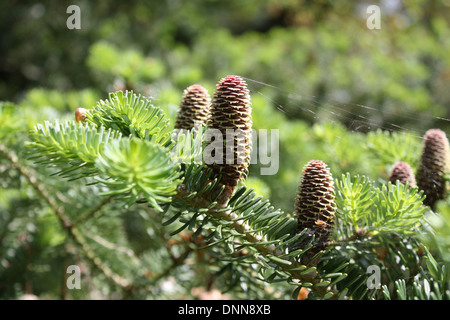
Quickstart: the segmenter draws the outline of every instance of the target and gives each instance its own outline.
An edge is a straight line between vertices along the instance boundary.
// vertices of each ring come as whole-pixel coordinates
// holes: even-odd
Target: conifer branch
[[[17,156],[4,145],[0,143],[0,152],[4,154],[7,159],[11,162],[12,166],[18,170],[22,176],[24,176],[30,184],[38,193],[45,202],[50,206],[57,217],[62,227],[75,242],[82,248],[86,258],[111,280],[125,290],[129,290],[130,286],[129,281],[114,273],[105,265],[104,265],[87,244],[82,236],[72,223],[65,213],[64,207],[59,205],[50,195],[46,189],[36,178],[36,174],[29,168],[22,166]]]
[[[6,158],[10,161],[11,165],[19,171],[21,175],[25,177],[30,184],[38,193],[42,198],[52,209],[59,219],[61,226],[65,229],[70,229],[72,226],[71,222],[65,214],[63,207],[58,205],[54,199],[50,195],[42,184],[40,184],[36,178],[36,173],[32,170],[23,166],[20,162],[16,154],[8,149],[4,144],[0,144],[0,152],[4,154]]]
[[[319,276],[318,271],[314,268],[308,268],[294,258],[288,257],[274,244],[266,244],[266,239],[251,228],[249,224],[240,219],[238,215],[229,207],[223,203],[215,203],[203,198],[191,198],[189,192],[183,186],[174,197],[179,200],[188,203],[191,207],[209,208],[206,214],[211,216],[220,221],[224,221],[228,222],[227,227],[242,235],[244,240],[254,245],[250,247],[253,248],[265,257],[272,257],[271,262],[277,265],[283,271],[291,275],[293,279],[299,280],[301,284],[309,284],[313,290],[322,297],[329,299],[333,297],[337,299],[337,292],[331,291],[325,286],[319,285],[323,280]],[[305,273],[306,268],[309,272]]]
[[[91,208],[90,208],[79,215],[76,220],[72,223],[75,227],[83,223],[84,223],[90,218],[100,211],[109,203],[110,203],[114,196],[106,196],[102,198],[102,199],[97,205]]]
[[[252,124],[249,92],[243,79],[237,76],[227,76],[219,81],[210,110],[208,96],[199,87],[189,88],[185,93],[182,104],[184,115],[180,115],[177,126],[186,125],[181,132],[170,135],[167,120],[162,110],[151,105],[150,101],[131,92],[110,94],[109,100],[100,102],[92,109],[77,109],[76,120],[83,123],[44,124],[35,127],[30,145],[36,151],[35,158],[44,163],[51,163],[61,168],[60,174],[71,179],[86,176],[94,176],[95,181],[107,187],[107,198],[78,217],[74,223],[64,222],[65,214],[53,199],[48,200],[69,234],[82,248],[87,259],[115,283],[127,291],[148,286],[148,282],[136,285],[115,273],[98,258],[86,240],[85,235],[104,247],[115,249],[130,255],[129,251],[92,234],[83,235],[78,227],[102,208],[112,197],[122,200],[126,206],[144,202],[164,216],[174,214],[163,222],[158,218],[162,225],[179,224],[170,236],[187,229],[192,230],[192,239],[203,239],[200,248],[219,248],[213,255],[222,266],[221,271],[228,269],[238,274],[231,276],[231,284],[243,276],[256,288],[260,279],[268,283],[283,281],[296,286],[292,295],[297,296],[301,287],[307,288],[323,299],[341,299],[346,297],[373,298],[378,292],[364,288],[363,263],[348,260],[350,256],[366,257],[366,262],[374,262],[378,252],[385,265],[395,265],[395,260],[403,255],[417,256],[407,245],[406,237],[412,236],[421,227],[424,210],[422,203],[424,196],[413,185],[411,168],[398,163],[394,166],[390,182],[380,187],[365,177],[345,175],[334,181],[328,168],[322,161],[310,161],[303,171],[293,217],[273,207],[250,189],[237,185],[247,176],[251,149],[250,131]],[[188,244],[181,253],[173,254],[166,233],[160,235],[172,263],[149,281],[155,283],[181,265],[192,250]],[[223,151],[229,149],[232,159],[223,154],[212,162],[203,161],[204,150],[210,146],[205,140],[212,129],[218,130],[222,140],[219,144]],[[387,140],[406,141],[405,137],[377,132],[370,137],[369,149],[376,154]],[[389,153],[384,160],[390,161],[406,154],[406,149]],[[234,146],[229,146],[228,130],[240,131],[241,135],[231,137]],[[198,116],[202,123],[195,128],[187,121]],[[394,252],[386,257],[381,254],[384,246]],[[417,273],[417,265],[408,266],[408,272]],[[394,239],[406,240],[394,248]],[[393,267],[397,275],[404,272]],[[206,128],[203,123],[208,116]]]
[[[152,105],[150,100],[140,95],[136,95],[131,91],[122,92],[122,90],[109,94],[109,99],[99,101],[95,107],[86,111],[84,116],[85,122],[94,125],[99,128],[104,127],[119,132],[126,137],[130,136],[152,141],[159,144],[168,147],[171,143],[170,139],[171,135],[168,124],[168,120],[161,109]]]
[[[108,278],[125,291],[130,291],[132,288],[132,283],[128,280],[117,274],[111,270],[108,266],[104,264],[101,260],[90,247],[82,235],[77,228],[70,228],[70,235],[82,249],[85,257],[98,269]]]

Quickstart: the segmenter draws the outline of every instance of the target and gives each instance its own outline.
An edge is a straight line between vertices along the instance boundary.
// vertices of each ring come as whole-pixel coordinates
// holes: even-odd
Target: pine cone
[[[413,188],[416,187],[416,181],[415,176],[412,170],[412,169],[408,163],[400,161],[397,161],[393,166],[391,170],[391,172],[389,180],[395,186],[397,179],[400,183],[405,184],[408,182],[409,186]]]
[[[417,172],[417,184],[419,189],[423,190],[426,197],[423,203],[433,208],[437,201],[445,198],[446,194],[446,185],[445,176],[449,170],[450,163],[449,142],[444,131],[437,129],[429,129],[424,136],[424,145],[420,165]]]
[[[199,125],[205,126],[210,113],[210,106],[211,100],[209,95],[206,89],[200,85],[195,84],[185,89],[183,95],[182,100],[180,104],[180,109],[176,121],[175,125],[175,129],[190,130]]]
[[[222,174],[222,183],[227,186],[234,188],[240,180],[246,177],[250,160],[251,141],[252,133],[251,105],[249,92],[246,83],[241,77],[233,75],[229,75],[218,82],[216,90],[211,107],[211,116],[208,122],[208,129],[218,129],[222,136],[223,144],[220,157],[221,159],[220,163],[213,163],[209,164],[215,174]],[[231,144],[230,139],[233,139],[232,149],[227,150],[226,146]],[[231,137],[230,133],[235,133]],[[227,153],[231,155],[227,158]]]
[[[305,227],[312,231],[310,235],[314,235],[316,243],[315,247],[311,249],[307,256],[311,257],[321,250],[325,248],[330,237],[334,224],[334,216],[336,209],[335,199],[334,182],[330,171],[326,164],[319,160],[312,160],[304,167],[300,184],[298,190],[295,207],[295,212],[298,218],[298,223],[297,232],[301,232]]]

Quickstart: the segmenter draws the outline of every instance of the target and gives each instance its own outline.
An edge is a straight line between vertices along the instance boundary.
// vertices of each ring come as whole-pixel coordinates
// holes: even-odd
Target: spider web
[[[302,117],[313,121],[326,120],[332,122],[340,122],[346,125],[348,129],[354,132],[367,132],[379,129],[391,132],[408,135],[421,140],[426,130],[431,128],[421,128],[415,125],[420,118],[422,124],[432,123],[436,127],[442,127],[441,129],[445,131],[450,124],[450,119],[443,117],[421,112],[399,114],[395,112],[384,110],[376,106],[370,106],[353,102],[345,103],[329,100],[325,101],[314,96],[303,96],[297,93],[289,92],[277,86],[250,78],[242,77],[247,81],[250,91],[253,95],[258,94],[275,106],[281,112],[285,114],[288,118],[297,114],[301,110]],[[281,95],[287,103],[280,103],[276,100],[263,93],[263,88],[276,91],[279,97]],[[394,116],[399,119],[403,124],[398,124],[388,121]]]

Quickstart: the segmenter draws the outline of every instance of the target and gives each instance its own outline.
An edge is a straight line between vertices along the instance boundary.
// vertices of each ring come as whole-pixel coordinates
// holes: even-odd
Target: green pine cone
[[[315,236],[316,245],[307,256],[311,257],[319,251],[324,249],[329,241],[334,224],[334,216],[336,209],[334,183],[331,172],[325,163],[319,160],[312,160],[303,169],[301,180],[298,190],[295,207],[295,212],[298,219],[297,233],[307,228],[313,232],[310,234]]]
[[[222,153],[219,161],[209,164],[215,174],[222,174],[222,183],[227,186],[234,188],[240,180],[244,179],[247,175],[250,162],[251,140],[252,134],[251,130],[252,126],[250,94],[246,83],[241,77],[234,75],[229,75],[218,82],[216,90],[211,107],[211,115],[208,122],[208,129],[218,129],[222,136],[223,144]],[[227,145],[231,145],[232,142],[232,148],[227,149]],[[230,133],[235,135],[230,136]],[[232,139],[233,141],[226,141]]]
[[[200,85],[196,84],[191,86],[184,90],[184,91],[179,111],[174,128],[177,129],[190,130],[199,125],[205,126],[210,114],[210,108],[211,100],[209,95],[206,89]]]
[[[450,164],[449,142],[444,131],[438,129],[429,129],[424,136],[424,143],[420,166],[418,167],[416,178],[419,189],[423,190],[426,197],[423,203],[433,208],[436,202],[446,197],[446,182],[445,177],[449,170]]]
[[[415,176],[410,165],[406,162],[398,161],[393,166],[391,170],[389,181],[393,184],[395,185],[397,180],[401,183],[404,184],[408,183],[409,187],[413,188],[417,186]]]

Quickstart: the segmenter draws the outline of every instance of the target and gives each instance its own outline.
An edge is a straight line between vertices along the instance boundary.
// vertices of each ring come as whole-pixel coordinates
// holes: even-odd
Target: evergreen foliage
[[[86,119],[78,123],[71,121],[37,124],[29,133],[28,151],[20,159],[7,145],[1,144],[2,159],[12,171],[16,171],[50,208],[39,220],[55,218],[62,228],[36,230],[38,242],[34,239],[26,240],[5,263],[8,267],[0,276],[5,286],[14,278],[12,265],[20,261],[26,264],[27,250],[45,250],[47,245],[65,247],[65,261],[78,256],[103,276],[90,285],[96,286],[101,281],[109,282],[113,291],[119,288],[121,296],[130,298],[161,297],[159,284],[176,269],[195,268],[196,264],[187,265],[185,260],[195,252],[199,267],[209,269],[208,277],[226,292],[241,298],[270,298],[269,292],[277,291],[282,297],[298,298],[305,289],[309,299],[448,299],[448,260],[436,260],[431,251],[441,255],[444,245],[435,219],[443,219],[438,213],[430,220],[431,210],[423,204],[424,193],[409,184],[374,181],[365,176],[346,174],[333,180],[329,167],[321,161],[310,161],[303,172],[295,209],[290,213],[276,208],[268,201],[241,183],[232,189],[223,184],[222,175],[197,158],[207,147],[203,126],[171,135],[164,112],[145,98],[130,92],[110,93],[108,101],[101,101],[86,111]],[[382,276],[376,287],[369,286],[368,266],[379,266]],[[66,186],[59,190],[56,198],[47,185],[50,180]],[[69,204],[80,199],[85,212],[79,214]],[[73,200],[61,200],[81,187],[85,194],[74,194]],[[105,207],[118,207],[119,216],[110,216]],[[11,118],[11,111],[3,105],[1,118]],[[185,281],[194,281],[176,276],[177,286],[183,287]],[[8,285],[3,291],[5,297],[12,294]],[[141,240],[134,238],[140,233],[148,234]],[[2,215],[2,219],[13,219],[12,215]],[[211,115],[218,117],[219,109]],[[124,227],[117,228],[122,219]]]
[[[366,4],[342,0],[326,1],[175,1],[125,2],[116,0],[96,3],[80,0],[82,30],[66,29],[67,3],[25,1],[0,3],[1,42],[0,103],[0,299],[286,299],[449,300],[450,294],[450,182],[448,138],[450,123],[448,79],[450,42],[448,1],[378,1],[382,14],[382,30],[368,30]],[[244,134],[233,140],[232,158],[241,164],[206,163],[204,156],[212,147],[209,134],[218,128],[226,148],[226,129],[243,129]],[[251,152],[275,144],[269,140],[249,138],[251,129],[279,130],[277,174],[262,175],[262,155]],[[68,266],[80,267],[81,289],[69,289]]]

